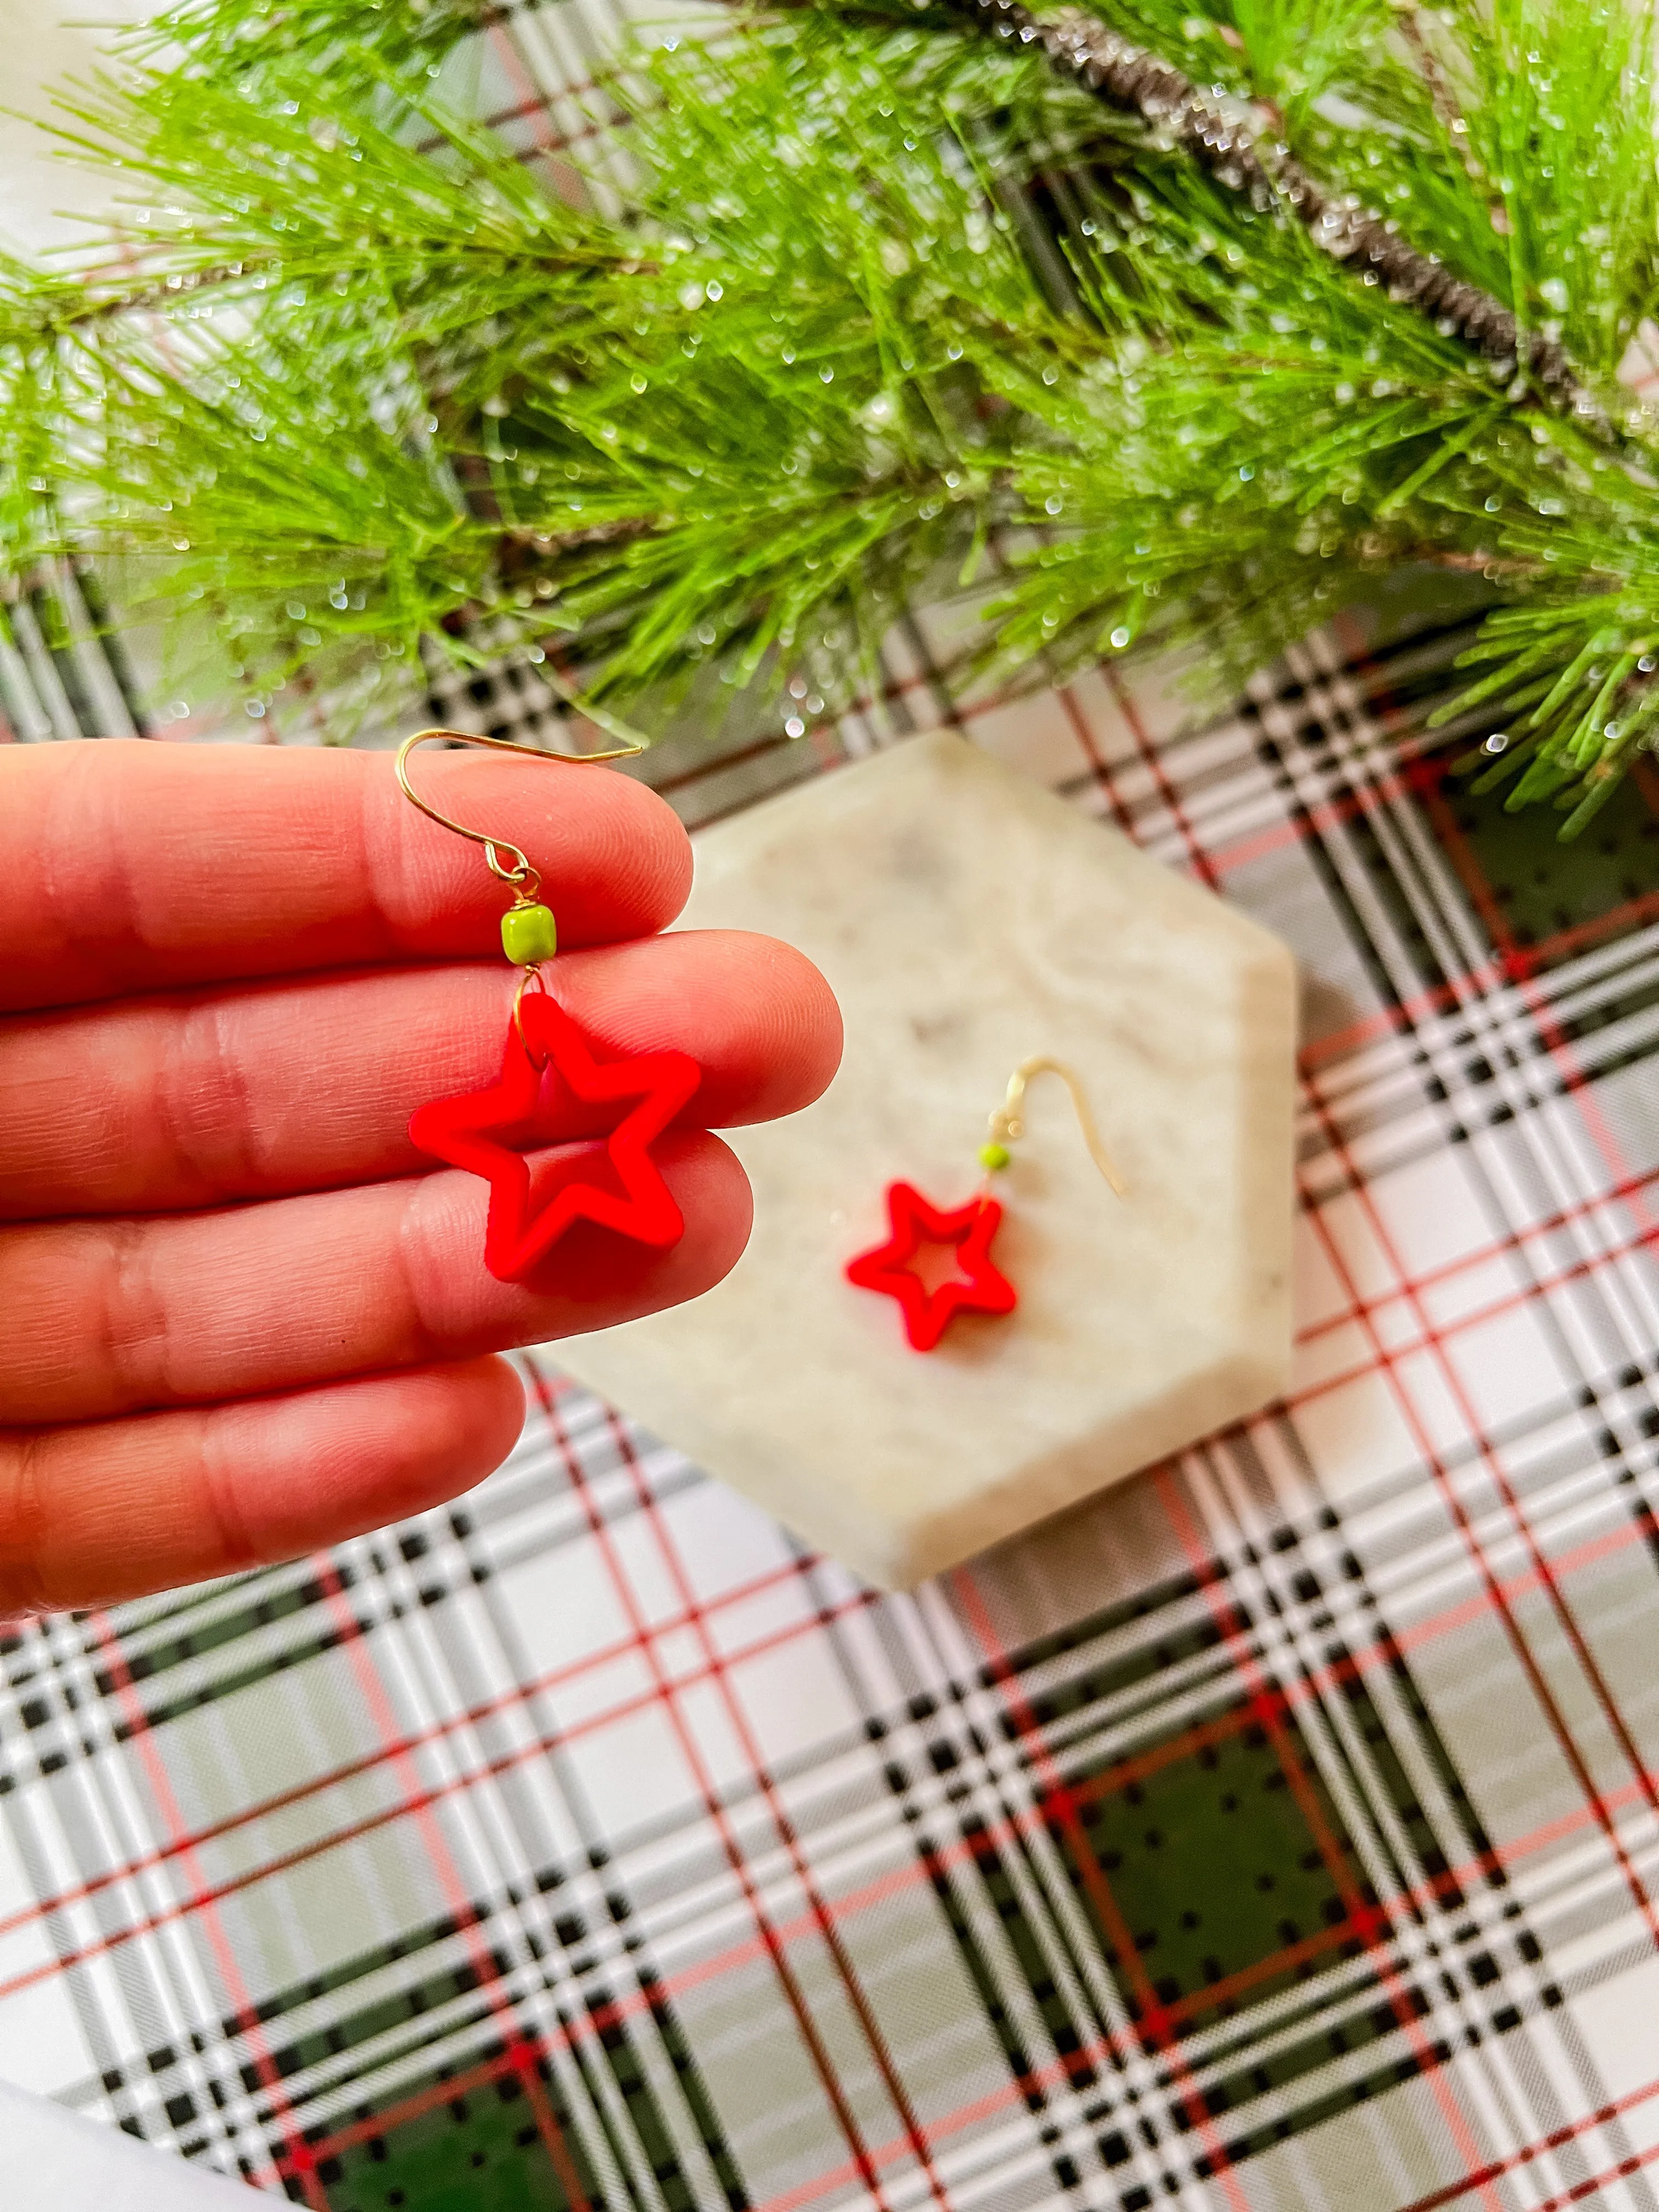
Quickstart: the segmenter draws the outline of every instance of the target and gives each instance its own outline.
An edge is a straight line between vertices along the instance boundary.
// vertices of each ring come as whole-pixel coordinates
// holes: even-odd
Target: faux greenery
[[[1553,800],[1577,831],[1659,726],[1659,428],[1619,380],[1659,282],[1653,19],[1644,0],[1102,0],[1094,16],[945,0],[702,15],[613,57],[580,101],[592,127],[562,149],[466,120],[465,46],[504,11],[473,0],[191,0],[135,37],[106,81],[65,94],[68,138],[130,179],[130,219],[70,268],[0,265],[0,562],[18,575],[53,553],[107,564],[127,606],[191,610],[178,636],[216,638],[255,714],[296,680],[321,688],[343,720],[430,659],[567,634],[586,694],[649,724],[720,684],[823,691],[873,649],[906,600],[981,585],[982,667],[1056,671],[1099,656],[1194,646],[1230,680],[1407,563],[1480,585],[1484,611],[1456,713],[1516,802]]]

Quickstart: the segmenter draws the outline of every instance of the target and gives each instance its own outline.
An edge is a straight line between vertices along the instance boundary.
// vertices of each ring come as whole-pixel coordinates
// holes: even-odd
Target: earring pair
[[[491,1190],[483,1254],[486,1267],[501,1281],[524,1280],[577,1222],[589,1222],[659,1250],[678,1243],[685,1224],[650,1149],[697,1091],[702,1072],[691,1056],[674,1049],[621,1058],[602,1054],[547,990],[544,969],[558,948],[555,915],[540,896],[541,878],[524,852],[507,840],[456,822],[416,793],[409,775],[410,754],[427,740],[453,740],[574,766],[640,751],[637,741],[592,756],[557,757],[507,740],[435,730],[418,732],[398,748],[395,772],[404,795],[428,819],[482,847],[488,868],[513,894],[501,923],[503,953],[519,971],[499,1077],[487,1089],[424,1104],[411,1116],[409,1136],[421,1151],[489,1181]],[[1046,1073],[1065,1082],[1093,1164],[1121,1199],[1125,1186],[1098,1136],[1082,1082],[1064,1061],[1038,1054],[1015,1068],[978,1154],[985,1175],[979,1191],[955,1209],[937,1207],[911,1183],[897,1179],[888,1187],[889,1238],[846,1264],[850,1282],[896,1299],[912,1347],[931,1352],[957,1314],[1009,1315],[1018,1294],[991,1256],[1004,1210],[990,1183],[1012,1164],[1012,1147],[1025,1135],[1024,1103],[1028,1084]],[[525,1150],[538,1143],[550,1078],[611,1126],[603,1140],[604,1170],[590,1153],[573,1149],[546,1164],[534,1183]],[[926,1243],[953,1249],[959,1273],[931,1285],[915,1264]]]

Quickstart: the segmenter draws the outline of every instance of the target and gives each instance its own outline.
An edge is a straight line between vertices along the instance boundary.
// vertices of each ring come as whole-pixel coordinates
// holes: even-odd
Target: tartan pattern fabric
[[[0,2072],[312,2206],[1009,2207],[1651,2204],[1659,2136],[1659,1714],[1654,1262],[1659,921],[1640,872],[1656,816],[1638,789],[1591,849],[1558,856],[1547,818],[1493,817],[1411,753],[1411,703],[1443,664],[1443,639],[1370,655],[1322,638],[1221,723],[1182,736],[1165,702],[1104,676],[966,719],[966,728],[1282,930],[1305,964],[1297,1382],[1286,1404],[909,1597],[877,1597],[530,1355],[532,1417],[509,1466],[459,1505],[287,1568],[13,1634],[0,1650]],[[782,739],[652,766],[698,817],[822,761]],[[524,673],[443,708],[495,730],[520,727]],[[902,663],[881,710],[843,733],[855,748],[934,696]]]
[[[1235,2212],[1549,2212],[1579,2203],[1659,2212],[1659,1272],[1658,784],[1650,769],[1570,853],[1549,819],[1468,799],[1413,736],[1459,640],[1426,629],[1385,647],[1353,628],[1315,638],[1218,721],[1190,730],[1176,700],[1105,669],[1057,690],[963,713],[963,731],[1278,929],[1304,965],[1297,1381],[1285,1403],[908,1597],[877,1596],[557,1372],[556,1350],[524,1357],[532,1416],[512,1461],[471,1498],[299,1564],[0,1638],[0,2074],[318,2212],[482,2206],[568,2212],[1119,2212],[1168,2203]],[[907,625],[868,710],[794,743],[765,727],[670,740],[646,767],[695,825],[939,718],[948,612]],[[532,142],[572,133],[604,25],[566,0],[492,32],[493,107]],[[78,622],[33,613],[0,670],[13,737],[104,727],[124,686]],[[549,735],[556,704],[524,664],[436,691],[434,710],[458,728]]]

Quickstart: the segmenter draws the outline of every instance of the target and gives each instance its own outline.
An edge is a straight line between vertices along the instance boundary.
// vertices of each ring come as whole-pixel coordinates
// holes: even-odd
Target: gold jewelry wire
[[[1119,1199],[1127,1198],[1127,1188],[1099,1136],[1083,1085],[1075,1072],[1062,1061],[1047,1055],[1033,1055],[1022,1061],[1010,1078],[1004,1104],[989,1115],[988,1125],[992,1139],[999,1145],[1018,1140],[1026,1132],[1021,1110],[1029,1083],[1040,1073],[1053,1073],[1066,1085],[1088,1152],[1099,1171]]]
[[[532,963],[523,970],[514,994],[512,1017],[520,1046],[532,1066],[538,1068],[545,1068],[546,1060],[538,1060],[531,1047],[523,1026],[522,1005],[525,995],[532,985],[545,996],[551,996],[538,963]]]
[[[520,742],[439,728],[427,728],[410,736],[399,746],[394,761],[395,775],[404,795],[421,813],[444,828],[482,846],[490,872],[515,889],[518,904],[531,902],[540,886],[540,876],[520,848],[504,838],[467,827],[424,800],[413,787],[407,763],[413,750],[425,742],[439,740],[482,747],[568,765],[593,764],[636,755],[647,750],[642,741],[632,738],[613,749],[586,754],[562,754]],[[501,854],[512,855],[511,865],[502,865]]]

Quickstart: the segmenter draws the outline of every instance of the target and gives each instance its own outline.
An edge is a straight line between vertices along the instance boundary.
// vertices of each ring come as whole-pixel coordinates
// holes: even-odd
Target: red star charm
[[[520,1280],[577,1220],[590,1220],[646,1245],[666,1249],[684,1235],[684,1220],[647,1149],[696,1092],[701,1077],[697,1063],[684,1052],[666,1050],[621,1060],[598,1060],[580,1026],[548,995],[530,992],[520,1000],[520,1023],[510,1024],[501,1076],[489,1088],[422,1105],[409,1121],[410,1139],[421,1151],[488,1180],[491,1187],[484,1257],[489,1272],[502,1281]],[[514,1140],[535,1145],[544,1073],[550,1065],[577,1099],[596,1105],[637,1100],[605,1139],[605,1149],[622,1194],[588,1175],[592,1151],[571,1153],[540,1177],[533,1211],[530,1164]]]
[[[956,1211],[939,1212],[908,1183],[895,1181],[886,1192],[891,1234],[887,1243],[860,1254],[846,1265],[846,1275],[854,1284],[893,1297],[901,1305],[910,1346],[921,1352],[934,1348],[952,1316],[963,1310],[1003,1316],[1017,1305],[1016,1290],[991,1261],[989,1249],[1002,1217],[1002,1207],[994,1198],[977,1196]],[[926,1242],[956,1245],[964,1276],[944,1282],[930,1291],[909,1264]]]

